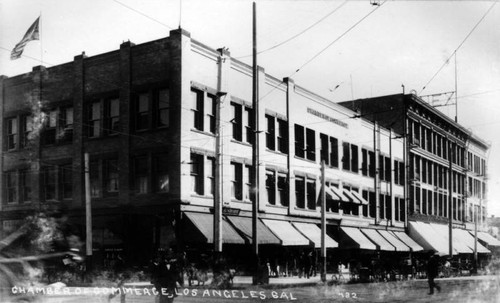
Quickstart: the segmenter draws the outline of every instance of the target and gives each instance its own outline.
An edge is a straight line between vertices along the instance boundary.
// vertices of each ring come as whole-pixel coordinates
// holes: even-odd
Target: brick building
[[[317,95],[286,78],[282,80],[269,76],[261,66],[258,70],[259,110],[255,121],[252,103],[252,68],[236,59],[225,49],[213,49],[191,38],[189,32],[179,29],[170,32],[170,37],[138,45],[125,41],[117,51],[90,57],[79,55],[72,62],[48,68],[36,66],[31,73],[0,79],[1,117],[1,189],[0,218],[4,235],[21,224],[24,217],[37,210],[59,210],[68,216],[77,233],[84,236],[85,220],[84,152],[90,154],[90,188],[93,212],[93,238],[96,263],[103,265],[115,254],[122,254],[129,264],[145,265],[158,248],[177,247],[208,251],[213,248],[213,211],[215,194],[220,193],[224,213],[222,223],[224,250],[237,253],[243,261],[250,251],[252,198],[259,194],[259,242],[263,256],[287,267],[299,254],[319,247],[321,161],[325,162],[326,205],[328,232],[327,245],[338,259],[360,257],[378,252],[404,253],[423,249],[407,235],[409,220],[424,210],[437,207],[435,217],[444,217],[447,211],[443,203],[430,207],[419,199],[414,167],[426,152],[424,147],[412,148],[404,130],[416,129],[417,123],[410,124],[410,111],[394,124],[365,115],[364,108],[352,110]],[[465,200],[462,193],[465,189],[465,154],[468,135],[459,124],[446,122],[441,140],[450,134],[457,143],[453,145],[461,156],[454,158],[454,176],[463,181],[453,195],[458,211],[453,213],[458,223],[466,223]],[[441,187],[445,185],[446,158],[438,153],[433,161]],[[252,166],[253,128],[257,130],[259,164],[256,170]],[[216,135],[220,138],[220,185],[215,183]],[[419,106],[441,121],[442,115],[418,102]],[[476,138],[477,152],[486,152],[487,146]],[[251,182],[254,171],[260,178],[259,188],[255,188]],[[220,129],[216,120],[216,111],[220,108]],[[409,95],[389,98],[414,99]]]

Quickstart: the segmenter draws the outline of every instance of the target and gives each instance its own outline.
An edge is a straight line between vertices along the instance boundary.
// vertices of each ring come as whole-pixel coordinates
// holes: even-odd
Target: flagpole
[[[42,17],[42,13],[40,10],[39,21],[39,33],[40,49],[40,53],[41,57],[40,61],[42,66],[44,64],[43,59],[43,48],[42,31],[42,22],[41,15]]]

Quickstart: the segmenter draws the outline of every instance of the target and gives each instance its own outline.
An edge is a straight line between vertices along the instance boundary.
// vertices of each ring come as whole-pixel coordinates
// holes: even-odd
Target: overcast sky
[[[491,144],[489,155],[489,213],[500,217],[500,66],[500,5],[492,1],[376,1],[379,5],[372,5],[370,0],[346,1],[317,1],[259,0],[257,4],[258,34],[259,64],[270,74],[278,78],[292,77],[296,83],[336,102],[353,99],[401,93],[403,84],[407,93],[414,89],[420,96],[455,91],[455,50],[458,82],[458,119],[461,124]],[[232,56],[251,64],[252,40],[252,0],[181,0],[134,0],[0,0],[0,74],[10,76],[28,72],[43,59],[45,67],[71,61],[84,50],[88,56],[119,49],[121,42],[129,40],[137,44],[168,36],[170,30],[180,26],[190,32],[192,37],[214,48],[229,47]],[[22,58],[10,61],[10,51],[21,39],[28,28],[41,13],[42,40],[28,43]],[[452,106],[439,108],[453,118],[456,112]]]

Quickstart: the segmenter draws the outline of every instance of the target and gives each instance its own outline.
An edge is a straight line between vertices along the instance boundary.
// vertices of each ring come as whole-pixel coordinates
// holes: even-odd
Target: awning
[[[355,191],[351,191],[352,195],[359,200],[360,203],[364,205],[368,205],[369,204],[367,200],[362,197],[362,195]]]
[[[342,192],[346,198],[347,197],[349,200],[349,202],[360,204],[361,202],[359,200],[355,198],[351,192],[351,191],[348,190],[344,188],[343,187]]]
[[[248,217],[232,216],[227,216],[227,218],[232,225],[245,237],[246,237],[248,242],[252,244],[252,218]],[[258,244],[281,244],[281,242],[259,219],[257,226]]]
[[[372,250],[376,250],[377,246],[370,241],[358,228],[348,227],[341,227],[341,230],[345,233],[346,237],[343,239],[347,240],[341,243],[341,248],[354,248]]]
[[[377,249],[379,250],[388,251],[396,251],[395,247],[390,244],[387,240],[383,238],[381,234],[376,231],[378,230],[372,229],[368,229],[362,228],[361,230],[363,234],[364,234],[373,242],[377,245]]]
[[[417,243],[404,232],[392,231],[391,230],[390,234],[393,234],[410,248],[412,252],[421,251],[425,249]]]
[[[193,237],[186,237],[186,241],[190,242],[191,241],[195,242],[200,241],[207,243],[213,243],[213,223],[213,215],[204,213],[184,212],[186,216],[197,229],[199,231],[198,235],[193,235]],[[223,219],[222,222],[222,238],[223,243],[234,244],[245,244],[245,240],[235,231],[227,221]]]
[[[474,251],[474,247],[475,241],[474,237],[466,230],[462,229],[453,229],[454,234],[455,234],[459,237],[461,241]],[[477,252],[480,253],[491,253],[491,251],[486,248],[478,242],[477,243]]]
[[[331,187],[325,186],[325,193],[331,197],[331,199],[336,200],[340,200],[342,199],[341,196],[337,195],[332,189]]]
[[[469,248],[466,244],[464,244],[456,234],[455,231],[457,229],[453,229],[452,234],[452,243],[453,249],[457,251],[459,253],[473,253],[473,250]],[[449,227],[448,225],[438,224],[429,223],[429,224],[436,232],[441,234],[445,239],[445,240],[448,246],[449,244]]]
[[[409,233],[412,239],[414,240],[426,250],[433,250],[437,252],[441,255],[449,255],[449,250],[448,243],[447,239],[433,229],[430,224],[421,222],[411,221],[409,224]],[[457,253],[454,247],[454,253]]]
[[[283,246],[299,246],[303,245],[305,246],[310,244],[309,240],[306,238],[298,231],[287,221],[275,220],[266,219],[262,219],[265,225],[280,239]]]
[[[378,230],[378,231],[390,244],[396,248],[396,251],[407,252],[409,252],[411,248],[406,245],[399,239],[393,234],[386,230]]]
[[[331,186],[330,188],[339,198],[340,196],[340,200],[344,202],[352,202],[343,194],[343,190],[340,189],[334,186]]]
[[[305,223],[293,222],[292,225],[301,233],[313,243],[315,248],[321,248],[321,229],[317,225],[310,223]],[[325,246],[328,248],[334,248],[338,247],[338,243],[326,234],[325,237]]]
[[[487,244],[487,245],[492,246],[500,246],[500,241],[488,233],[484,232],[477,232],[477,235],[479,239]],[[473,232],[471,232],[472,234],[473,236]]]

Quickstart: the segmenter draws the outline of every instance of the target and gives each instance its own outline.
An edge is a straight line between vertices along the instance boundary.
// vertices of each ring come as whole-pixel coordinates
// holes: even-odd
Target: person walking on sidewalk
[[[439,292],[441,291],[441,287],[435,283],[435,279],[438,275],[439,261],[439,256],[437,252],[433,251],[431,251],[431,255],[428,261],[427,266],[427,272],[428,282],[430,290],[429,294],[431,295],[434,294],[434,288],[436,288]]]

